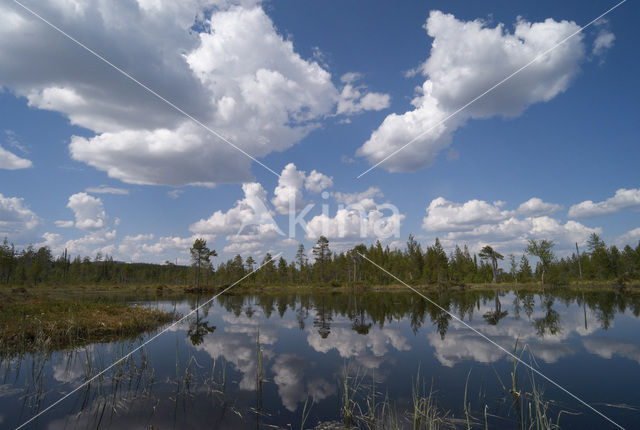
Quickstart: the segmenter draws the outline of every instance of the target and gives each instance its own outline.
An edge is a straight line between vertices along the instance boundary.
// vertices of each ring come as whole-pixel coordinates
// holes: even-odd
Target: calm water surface
[[[399,424],[411,429],[412,422],[402,411],[411,410],[412,387],[418,380],[450,418],[464,419],[465,387],[475,428],[484,428],[485,413],[490,428],[521,428],[518,410],[510,393],[513,359],[415,294],[371,292],[354,294],[280,295],[225,295],[200,311],[197,315],[166,333],[38,418],[26,428],[209,428],[232,429],[257,428],[301,428],[303,412],[309,414],[303,427],[310,428],[331,421],[341,421],[345,373],[363,410],[374,392],[377,403],[387,398],[397,412]],[[431,295],[432,299],[510,351],[517,347],[521,358],[626,428],[640,428],[640,296],[626,296],[613,292],[570,293],[557,289],[545,294],[506,292],[462,292]],[[76,350],[5,358],[1,363],[0,427],[13,429],[152,336],[150,332],[138,338],[88,346]],[[616,428],[540,377],[534,382],[549,405],[548,414],[555,419],[561,410],[561,428]],[[189,297],[178,300],[151,299],[143,304],[186,313],[208,298]],[[531,372],[521,365],[516,370],[518,389],[531,390]]]

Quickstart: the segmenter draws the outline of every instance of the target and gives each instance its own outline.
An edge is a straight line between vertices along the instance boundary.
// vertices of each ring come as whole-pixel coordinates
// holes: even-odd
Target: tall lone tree
[[[207,246],[206,240],[202,238],[197,238],[190,250],[191,258],[193,263],[197,270],[196,274],[197,286],[198,290],[200,287],[200,282],[201,266],[210,264],[210,258],[218,256],[216,250],[210,250]]]
[[[305,252],[305,248],[303,244],[299,244],[297,252],[295,258],[299,267],[298,274],[298,282],[302,283],[304,278],[308,283],[308,276],[306,276],[308,272],[307,267],[307,262],[308,258]]]
[[[555,245],[553,241],[549,241],[545,239],[539,241],[533,240],[529,240],[529,243],[525,251],[529,254],[538,257],[540,261],[542,268],[542,285],[544,285],[544,277],[546,273],[551,265],[555,257],[552,250],[553,246]]]
[[[498,260],[503,260],[504,256],[496,251],[490,246],[486,244],[481,250],[479,254],[478,254],[481,259],[490,261],[493,274],[493,283],[498,283]]]
[[[330,258],[331,254],[329,247],[329,243],[328,239],[324,236],[320,236],[317,242],[312,251],[314,256],[316,260],[315,264],[319,265],[321,273],[321,280],[324,284],[325,278],[325,268]]]
[[[509,254],[510,272],[515,283],[517,286],[518,280],[518,266],[516,262],[516,259],[514,254]]]

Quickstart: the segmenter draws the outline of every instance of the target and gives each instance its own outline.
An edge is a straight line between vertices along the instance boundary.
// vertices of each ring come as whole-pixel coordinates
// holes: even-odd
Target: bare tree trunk
[[[576,249],[578,262],[579,274],[580,279],[582,279],[582,275],[581,260],[577,242],[575,243]]]
[[[356,258],[354,258],[353,261],[353,281],[356,282]]]
[[[198,261],[197,268],[196,278],[197,286],[198,290],[200,287],[200,271],[201,273],[200,261]]]

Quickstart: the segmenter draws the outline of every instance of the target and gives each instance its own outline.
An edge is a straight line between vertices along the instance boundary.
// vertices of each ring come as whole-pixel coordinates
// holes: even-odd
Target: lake
[[[513,359],[435,306],[411,292],[376,292],[242,295],[239,287],[199,310],[197,314],[162,335],[31,422],[26,428],[217,428],[221,429],[268,428],[345,428],[345,421],[354,428],[414,428],[414,406],[441,420],[442,428],[467,428],[467,422],[474,428],[529,428],[537,404],[543,416],[564,428],[611,428],[615,426],[520,363],[515,368]],[[541,294],[523,291],[460,291],[428,295],[431,299],[536,369],[625,428],[640,428],[640,295],[606,291],[573,292],[557,288]],[[154,332],[135,338],[88,346],[74,350],[3,358],[1,364],[0,427],[15,428],[148,339]],[[210,297],[189,296],[178,299],[153,298],[145,301],[116,298],[186,314]]]

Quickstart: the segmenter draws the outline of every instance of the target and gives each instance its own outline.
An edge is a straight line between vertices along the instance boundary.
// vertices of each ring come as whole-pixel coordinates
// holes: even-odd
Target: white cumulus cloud
[[[366,86],[362,85],[353,85],[361,77],[359,74],[351,72],[346,74],[341,77],[341,81],[345,83],[340,94],[337,109],[337,114],[350,114],[359,113],[366,110],[371,110],[378,111],[389,107],[390,103],[390,96],[386,94],[371,92],[366,92]]]
[[[427,215],[423,220],[423,229],[434,232],[445,231],[449,231],[466,230],[475,226],[500,221],[506,218],[507,212],[503,211],[496,205],[480,200],[475,199],[462,203],[457,203],[446,200],[442,196],[432,200],[427,209]]]
[[[592,54],[595,56],[601,56],[608,50],[612,48],[615,40],[615,36],[608,28],[607,21],[601,20],[596,23],[600,28],[596,37],[593,43]]]
[[[595,202],[587,200],[570,207],[568,216],[572,218],[589,218],[612,214],[625,209],[636,209],[640,208],[640,189],[625,189],[623,188],[616,191],[614,196],[600,202]]]
[[[339,102],[343,99],[328,70],[313,59],[302,58],[296,51],[292,41],[280,34],[258,1],[213,1],[201,0],[110,3],[90,2],[65,2],[49,0],[34,6],[37,12],[88,46],[240,148],[256,157],[287,149],[337,113]],[[0,85],[26,100],[32,107],[60,112],[73,124],[93,131],[95,135],[72,137],[69,148],[72,157],[127,183],[179,186],[245,182],[251,180],[250,159],[151,94],[37,20],[16,4],[3,2],[0,6]],[[385,95],[368,92],[359,86],[354,108],[343,114],[379,109],[384,103]]]
[[[274,224],[271,211],[267,208],[267,194],[261,184],[257,183],[247,183],[242,185],[242,189],[244,194],[244,198],[237,201],[233,207],[225,212],[219,210],[215,212],[207,219],[202,219],[192,224],[189,228],[194,234],[207,234],[211,235],[235,233],[240,234],[256,225],[269,225]]]
[[[294,163],[289,163],[283,170],[279,178],[277,186],[274,191],[275,196],[271,200],[277,212],[285,215],[294,213],[299,211],[305,207],[306,203],[303,197],[303,189],[312,193],[319,193],[333,185],[333,178],[314,170],[307,176],[305,171],[298,170]]]
[[[431,165],[439,152],[450,145],[453,132],[469,119],[479,119],[497,116],[513,117],[521,114],[529,105],[550,100],[566,90],[579,69],[579,64],[585,55],[585,48],[579,33],[459,113],[442,123],[458,109],[579,29],[576,23],[563,20],[559,22],[549,18],[541,22],[531,23],[519,18],[512,33],[502,23],[491,29],[483,20],[463,21],[439,11],[432,11],[424,27],[433,40],[429,57],[420,67],[421,74],[426,78],[412,102],[413,109],[401,114],[393,113],[387,116],[380,126],[358,150],[356,154],[367,159],[371,165],[377,163],[409,142],[414,142],[383,163],[382,167],[390,171],[414,171]]]
[[[302,190],[305,179],[305,172],[297,170],[295,163],[289,163],[283,170],[278,180],[278,184],[274,191],[275,197],[271,200],[277,212],[281,214],[288,214],[296,212],[305,207],[305,202],[302,196]]]
[[[23,198],[15,197],[6,197],[0,193],[0,238],[6,237],[11,238],[16,237],[33,230],[40,224],[40,219],[25,203]]]
[[[516,213],[520,215],[533,216],[549,215],[554,213],[562,209],[561,205],[545,202],[539,198],[533,197],[520,205],[516,211]]]
[[[82,230],[95,231],[103,229],[107,227],[107,216],[101,199],[92,196],[86,193],[82,192],[70,195],[67,207],[73,211],[75,216],[75,227]]]
[[[628,244],[632,246],[639,244],[640,240],[640,227],[633,229],[621,235],[616,239],[616,244],[623,246]]]
[[[27,168],[32,167],[32,163],[30,160],[22,158],[16,155],[0,146],[0,169],[14,170]]]
[[[473,199],[463,203],[452,202],[440,197],[433,199],[427,208],[427,215],[423,220],[423,229],[430,233],[436,233],[447,248],[466,241],[474,250],[488,244],[502,250],[522,250],[530,239],[546,239],[555,241],[561,249],[568,249],[575,241],[583,245],[590,234],[603,232],[601,228],[592,228],[572,220],[564,222],[546,215],[561,209],[558,205],[545,202],[538,198],[532,198],[523,203],[515,210],[502,209],[505,203],[501,201],[491,203],[481,200]]]
[[[314,169],[305,179],[305,189],[310,192],[315,193],[319,193],[328,188],[333,187],[333,178],[323,174],[319,172]]]

